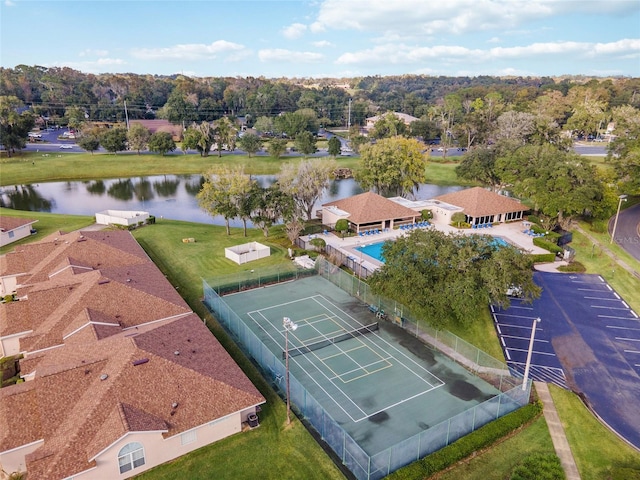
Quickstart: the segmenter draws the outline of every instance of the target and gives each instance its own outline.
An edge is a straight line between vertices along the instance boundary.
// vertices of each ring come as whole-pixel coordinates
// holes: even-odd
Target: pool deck
[[[528,253],[537,254],[545,254],[549,252],[533,244],[533,238],[523,232],[527,228],[522,221],[502,223],[489,228],[481,229],[459,229],[445,223],[432,222],[432,226],[425,228],[433,228],[447,233],[480,234],[498,237]],[[362,237],[358,236],[347,237],[343,239],[334,233],[318,234],[313,236],[323,238],[327,244],[341,251],[345,254],[356,258],[367,270],[373,270],[383,265],[383,263],[359,251],[356,247],[395,239],[412,231],[394,229],[382,233]],[[310,237],[303,237],[306,241]]]

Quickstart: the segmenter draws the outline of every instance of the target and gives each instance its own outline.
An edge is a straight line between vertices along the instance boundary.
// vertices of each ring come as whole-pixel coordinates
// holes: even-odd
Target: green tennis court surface
[[[376,319],[367,306],[320,276],[316,276],[273,286],[225,296],[224,301],[259,339],[283,363],[285,340],[283,317],[289,317],[298,327],[288,332],[290,372],[327,412],[368,454],[372,455],[453,417],[500,394],[498,390],[437,351],[423,344],[400,328],[382,320],[377,331],[374,326]],[[284,379],[278,376],[275,381],[284,387]]]

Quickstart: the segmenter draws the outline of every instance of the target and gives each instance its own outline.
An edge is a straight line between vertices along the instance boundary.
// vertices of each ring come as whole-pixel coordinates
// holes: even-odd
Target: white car
[[[73,147],[73,145],[65,144],[61,144],[59,148],[62,149],[72,149]]]

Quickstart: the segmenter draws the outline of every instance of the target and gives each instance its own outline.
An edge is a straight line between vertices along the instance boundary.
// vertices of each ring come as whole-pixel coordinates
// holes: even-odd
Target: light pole
[[[620,212],[621,206],[623,199],[626,203],[627,199],[627,195],[625,194],[621,194],[623,195],[619,195],[619,203],[617,208],[617,212],[615,218],[610,243],[614,243],[615,233],[618,221],[618,217]]]
[[[523,377],[522,391],[526,390],[528,377],[529,375],[530,365],[535,336],[536,326],[541,320],[539,317],[533,320],[532,329],[528,351],[525,367],[524,378]]]
[[[290,411],[290,393],[289,370],[289,358],[288,339],[288,335],[289,331],[295,331],[298,327],[297,323],[292,322],[289,317],[283,317],[283,325],[285,332],[285,367],[286,373],[285,377],[286,387],[286,398],[287,420],[287,424],[291,424]]]

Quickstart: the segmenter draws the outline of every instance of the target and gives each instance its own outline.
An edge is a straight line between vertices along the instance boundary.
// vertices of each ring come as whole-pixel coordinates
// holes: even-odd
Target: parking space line
[[[498,314],[494,315],[497,317],[499,315],[499,316],[510,317],[521,318],[531,320],[538,318],[539,317],[533,317],[518,315],[504,314]]]
[[[518,308],[528,310],[533,310],[533,308],[531,307],[525,307],[517,305],[511,305],[510,308]]]
[[[555,353],[541,352],[542,351],[533,350],[533,354],[545,355],[552,356],[556,357]],[[522,349],[514,348],[510,348],[510,350],[526,352],[528,352],[528,349]]]
[[[623,330],[640,331],[640,328],[637,328],[620,326],[606,325],[606,328],[619,329]]]
[[[501,325],[507,327],[522,328],[530,330],[531,330],[531,326],[524,325],[508,324],[503,324]],[[536,331],[540,332],[543,331],[545,331],[541,328],[536,328]],[[498,326],[500,325],[499,323]]]
[[[640,354],[640,351],[635,350],[631,350],[625,349],[624,352],[627,353],[631,353]]]
[[[609,301],[620,301],[620,299],[618,298],[612,298],[596,297],[592,297],[586,296],[582,298],[589,299],[593,299]],[[622,302],[623,304],[625,303],[623,302]]]
[[[511,335],[502,335],[501,338],[503,338],[503,337],[529,341],[530,339],[531,338],[515,336]],[[549,340],[535,339],[535,342],[538,343],[538,342],[543,343],[549,343]]]
[[[505,348],[505,353],[507,357],[508,360],[512,360],[511,359],[508,349]]]
[[[631,338],[621,337],[615,337],[616,340],[624,340],[629,341],[640,342],[640,339]]]
[[[624,310],[628,311],[629,310],[628,306],[627,308],[616,307],[604,306],[594,305],[590,305],[591,308],[604,308],[614,310]]]
[[[597,315],[598,318],[606,318],[617,319],[630,320],[634,320],[633,318],[627,317],[612,316],[606,315]]]
[[[637,320],[638,316],[635,312],[636,311],[630,310],[631,313]]]
[[[626,302],[622,301],[622,304],[628,309],[630,308]]]

